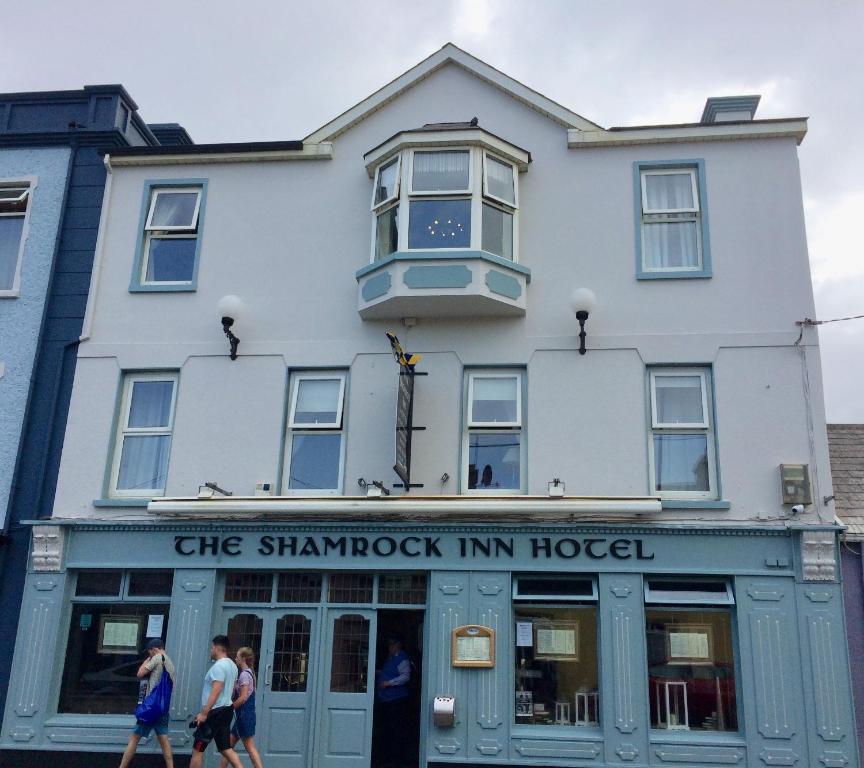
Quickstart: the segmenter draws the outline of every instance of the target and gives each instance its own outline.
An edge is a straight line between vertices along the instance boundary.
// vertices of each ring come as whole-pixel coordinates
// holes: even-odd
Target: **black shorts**
[[[214,741],[218,751],[222,752],[230,747],[230,731],[234,712],[231,705],[212,709],[205,722],[199,725],[194,732],[193,737],[194,741],[193,750],[204,753],[210,741]]]

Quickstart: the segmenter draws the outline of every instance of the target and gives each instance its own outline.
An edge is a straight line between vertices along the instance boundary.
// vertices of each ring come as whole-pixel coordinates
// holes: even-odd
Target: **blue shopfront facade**
[[[133,720],[125,711],[98,712],[116,693],[107,681],[123,665],[92,671],[80,666],[82,649],[139,643],[144,636],[161,633],[179,670],[171,715],[171,739],[179,753],[190,749],[188,719],[196,710],[211,635],[226,631],[237,644],[252,644],[259,653],[259,744],[271,766],[369,766],[376,736],[374,707],[375,647],[402,621],[416,668],[417,740],[421,765],[625,765],[856,766],[857,760],[840,584],[836,579],[836,528],[698,527],[638,523],[418,522],[313,521],[306,519],[259,521],[173,519],[127,522],[53,520],[33,527],[33,547],[2,737],[4,750],[121,751]],[[492,636],[492,650],[458,643],[464,628],[480,628]],[[438,695],[455,699],[454,722],[437,724],[432,703]],[[809,559],[814,539],[822,548],[822,564],[814,571]],[[476,651],[487,664],[462,665]]]

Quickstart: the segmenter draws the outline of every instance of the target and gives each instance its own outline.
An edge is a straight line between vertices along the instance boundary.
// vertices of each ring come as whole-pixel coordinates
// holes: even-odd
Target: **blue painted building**
[[[30,534],[20,521],[50,516],[76,361],[76,351],[86,304],[107,173],[98,147],[150,146],[191,142],[180,125],[145,125],[128,93],[120,85],[104,85],[73,91],[0,94],[0,521],[3,527],[0,542],[0,644],[10,649],[14,646]],[[5,653],[0,664],[0,700],[5,700],[10,660]]]

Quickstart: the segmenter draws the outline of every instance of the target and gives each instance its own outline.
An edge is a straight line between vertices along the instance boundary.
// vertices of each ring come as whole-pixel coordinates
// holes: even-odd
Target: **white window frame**
[[[402,154],[398,153],[394,158],[390,158],[381,163],[376,169],[372,193],[372,197],[370,210],[377,213],[382,213],[391,203],[398,202],[400,197],[401,185],[401,170]],[[394,192],[392,196],[376,204],[375,197],[378,187],[380,175],[381,171],[389,166],[395,162],[395,177]]]
[[[282,495],[303,496],[325,496],[340,495],[343,489],[346,454],[346,446],[344,400],[347,376],[347,371],[334,371],[330,372],[306,373],[294,373],[289,378],[290,393],[288,422],[283,461],[281,489]],[[289,487],[294,436],[315,435],[317,434],[338,434],[340,438],[340,448],[337,487],[329,489],[306,489]],[[294,417],[300,382],[311,380],[330,380],[339,378],[341,383],[338,399],[338,424],[331,423],[322,424],[295,423]]]
[[[6,198],[3,202],[14,204],[27,199],[26,209],[24,213],[16,212],[0,213],[0,217],[7,218],[23,218],[22,228],[11,286],[5,289],[0,289],[0,298],[17,298],[20,294],[21,273],[23,266],[23,257],[26,244],[29,234],[30,215],[33,201],[32,194],[36,187],[36,177],[21,177],[12,179],[0,179],[0,187],[7,188],[20,188],[24,190],[17,198]]]
[[[196,233],[200,209],[202,188],[198,186],[188,186],[186,187],[156,187],[151,190],[150,206],[145,226],[145,231],[152,232],[171,232]],[[173,225],[169,226],[159,225],[153,225],[152,220],[158,198],[161,194],[192,194],[196,194],[196,201],[191,223],[187,225]]]
[[[291,429],[298,429],[314,431],[325,429],[342,429],[345,383],[345,373],[319,374],[303,374],[295,374],[292,378],[292,391],[288,424]],[[295,413],[300,384],[304,381],[336,380],[340,380],[340,386],[337,403],[337,422],[320,422],[312,424],[305,422],[295,422]]]
[[[521,375],[517,373],[489,373],[473,372],[468,374],[468,411],[466,417],[466,424],[468,428],[486,428],[490,429],[511,428],[522,428],[522,414],[521,401],[522,397],[521,386]],[[477,378],[484,379],[516,379],[516,420],[509,422],[481,422],[472,420],[474,383]]]
[[[651,369],[649,378],[650,426],[648,439],[649,457],[649,479],[651,495],[668,499],[714,500],[718,497],[715,433],[713,422],[713,414],[709,408],[709,403],[713,402],[708,396],[710,370],[704,367],[696,368],[666,368],[658,367]],[[673,491],[656,489],[656,466],[654,448],[654,434],[664,434],[705,435],[708,470],[708,491]],[[656,376],[694,376],[699,375],[702,381],[703,413],[706,423],[698,425],[678,424],[656,424],[656,401],[654,384]]]
[[[169,436],[173,447],[173,431],[179,379],[179,374],[175,372],[148,372],[146,373],[128,373],[124,375],[122,397],[115,433],[110,486],[110,497],[123,497],[142,498],[164,496],[166,488],[156,489],[117,489],[124,438],[131,435],[154,436]],[[168,425],[163,427],[129,428],[128,423],[134,384],[143,381],[172,381],[172,399],[170,404]],[[170,465],[170,447],[169,449],[169,467]]]
[[[370,243],[370,263],[378,263],[377,252],[377,218],[393,207],[398,207],[398,235],[396,252],[451,254],[461,248],[409,248],[410,210],[412,202],[427,199],[452,200],[470,200],[470,218],[471,230],[470,241],[466,249],[474,251],[483,251],[482,239],[483,205],[487,204],[511,214],[513,223],[512,259],[486,251],[493,256],[515,264],[519,264],[519,198],[518,165],[479,146],[470,145],[438,146],[407,148],[400,151],[400,166],[398,176],[398,194],[377,206],[374,205],[374,196],[380,167],[390,162],[393,156],[389,157],[376,168],[372,194],[372,225]],[[435,152],[440,151],[467,151],[469,155],[469,186],[462,190],[413,191],[413,178],[414,156],[417,152]],[[512,166],[514,177],[514,205],[486,193],[486,183],[485,160],[486,156]]]
[[[470,146],[447,146],[410,149],[409,168],[410,183],[409,196],[414,197],[443,197],[450,196],[471,197],[474,187],[474,171],[473,152]],[[414,158],[416,154],[453,153],[451,152],[466,152],[468,156],[468,178],[467,187],[463,189],[437,190],[414,190]]]
[[[188,239],[194,239],[196,251],[199,245],[197,241],[201,234],[198,227],[203,188],[199,186],[186,186],[182,187],[155,187],[151,189],[150,205],[144,229],[144,239],[139,282],[140,286],[171,286],[192,285],[195,281],[194,272],[195,268],[193,259],[193,275],[187,280],[162,281],[158,280],[147,280],[147,274],[153,240]],[[197,194],[196,202],[191,226],[160,226],[152,224],[152,218],[155,212],[156,202],[159,195],[163,193],[193,193]]]
[[[671,369],[673,370],[654,369],[650,373],[650,385],[652,416],[652,429],[708,429],[710,425],[708,411],[707,384],[706,372],[702,370]],[[656,390],[656,380],[658,376],[662,378],[691,378],[698,377],[700,381],[701,395],[701,408],[704,419],[700,422],[668,422],[660,422],[657,415]]]
[[[517,368],[505,370],[473,370],[467,373],[467,381],[463,382],[463,393],[465,397],[462,419],[463,426],[462,433],[461,485],[463,493],[470,495],[508,495],[520,495],[525,493],[527,473],[527,462],[526,429],[523,423],[522,396],[523,392],[522,380],[526,370]],[[468,488],[469,478],[470,434],[519,434],[520,474],[519,489],[495,489]],[[517,422],[472,422],[471,418],[474,378],[513,378],[517,378]]]
[[[698,188],[698,169],[690,166],[664,168],[642,168],[640,172],[641,210],[642,211],[640,233],[641,241],[641,267],[644,272],[652,273],[701,272],[704,268],[701,217],[701,205]],[[647,253],[645,237],[645,226],[667,223],[684,223],[693,221],[696,226],[696,239],[697,261],[695,265],[690,266],[656,267],[648,266],[646,258]],[[690,176],[692,195],[694,206],[688,208],[648,209],[647,176],[674,175],[686,175]],[[669,215],[673,218],[661,218]]]
[[[515,210],[518,209],[518,175],[516,166],[511,162],[497,156],[485,150],[482,157],[483,167],[483,188],[482,193],[483,197],[496,202],[503,206],[515,215]],[[512,203],[489,192],[488,187],[488,161],[490,159],[505,165],[509,165],[513,176],[514,201]]]

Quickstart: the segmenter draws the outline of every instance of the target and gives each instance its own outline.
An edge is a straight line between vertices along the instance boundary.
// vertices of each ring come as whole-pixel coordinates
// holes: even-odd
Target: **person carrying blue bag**
[[[152,731],[155,731],[167,768],[173,768],[173,756],[168,735],[170,702],[175,676],[174,665],[165,652],[164,643],[159,637],[146,641],[145,648],[148,657],[140,666],[136,674],[141,681],[138,705],[135,712],[136,723],[121,760],[120,768],[127,768],[135,753],[140,739],[148,737]]]

